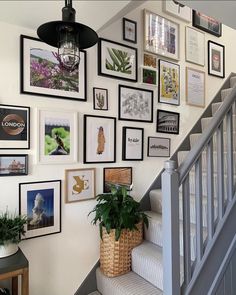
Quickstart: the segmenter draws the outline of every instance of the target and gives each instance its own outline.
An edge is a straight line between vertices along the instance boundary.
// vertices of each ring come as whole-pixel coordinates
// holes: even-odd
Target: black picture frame
[[[0,104],[0,149],[9,150],[30,149],[30,107],[26,106],[8,105]]]
[[[128,81],[133,82],[138,82],[138,49],[124,44],[113,41],[107,39],[99,38],[98,45],[98,75],[107,77],[115,79],[119,79]],[[114,58],[115,62],[113,60],[113,65],[111,64],[112,60],[111,56],[113,56],[115,51],[117,55],[118,54],[116,50],[118,50],[126,54],[130,54],[129,59],[131,60],[127,65],[126,73],[121,73],[123,72],[116,69],[112,69],[112,67],[117,67],[117,63],[122,63],[121,60],[125,58],[120,56],[117,60],[117,56]],[[107,59],[107,55],[109,55],[110,60]],[[123,52],[122,50],[127,50]],[[126,59],[126,64],[128,61]]]
[[[0,154],[0,177],[5,176],[23,176],[28,175],[28,155],[26,154]],[[4,163],[4,159],[5,157],[5,161]],[[11,160],[9,159],[12,158]],[[23,162],[22,160],[23,158]]]
[[[118,92],[119,103],[118,110],[118,119],[120,120],[131,121],[151,123],[153,122],[153,90],[142,88],[133,87],[125,85],[119,85]],[[145,104],[144,102],[145,99]]]
[[[108,110],[108,89],[96,87],[93,87],[93,109],[95,110],[99,110],[104,111]],[[95,96],[97,96],[97,92],[98,92],[102,93],[100,94],[105,96],[104,98],[104,102],[101,102],[100,108],[99,106],[100,102],[99,102],[97,97]]]
[[[123,127],[122,130],[122,160],[125,161],[143,161],[144,132],[144,128],[128,127]],[[139,137],[137,132],[140,132]],[[138,147],[138,144],[139,141],[141,141],[139,145]],[[136,130],[136,135],[135,133]]]
[[[112,163],[116,162],[116,118],[114,117],[99,116],[91,115],[84,115],[84,163]],[[110,138],[105,136],[108,134]]]
[[[222,33],[222,23],[221,23],[213,18],[211,17],[206,16],[206,15],[195,10],[193,10],[192,17],[192,25],[197,28],[208,33],[213,35],[217,37],[221,37]],[[201,19],[204,19],[205,25],[205,26],[201,24]]]
[[[164,110],[157,110],[157,115],[156,128],[156,132],[161,133],[175,134],[179,134],[179,122],[180,114],[176,112],[172,112]],[[164,117],[169,116],[169,118],[166,118],[166,122],[165,120],[161,120],[161,125],[160,123],[160,119]],[[172,120],[172,122],[170,125],[170,120]],[[169,121],[169,125],[168,127],[168,123]],[[175,122],[175,126],[174,124]]]
[[[147,156],[150,157],[170,157],[170,142],[171,142],[170,138],[159,137],[155,137],[151,136],[149,137],[148,138]],[[163,141],[166,141],[167,145],[167,150],[168,153],[166,155],[163,151],[160,150],[164,150],[166,147],[166,146],[163,145]],[[151,151],[151,149],[152,148],[155,150]],[[160,141],[158,144],[158,140]],[[162,144],[160,143],[161,141],[162,143]],[[163,153],[161,153],[162,151]]]
[[[103,192],[106,193],[110,192],[109,185],[110,184],[124,186],[128,189],[126,190],[131,190],[132,186],[132,167],[105,167],[107,168],[103,168]],[[116,181],[109,181],[110,176],[109,174],[108,176],[109,172],[113,172],[114,170],[114,176],[116,177]],[[122,175],[124,179],[125,177],[125,181],[122,181]],[[112,174],[111,177],[113,176]],[[108,182],[107,180],[108,178]]]
[[[40,39],[24,35],[20,35],[20,93],[29,95],[33,95],[46,97],[50,97],[60,99],[67,99],[79,101],[87,101],[87,52],[83,50],[80,50],[80,62],[78,75],[76,71],[71,79],[71,73],[61,68],[57,59],[57,51],[55,48],[48,45],[42,41]],[[50,76],[48,76],[43,80],[35,82],[31,82],[31,71],[31,50],[35,49],[35,56],[32,54],[33,57],[32,60],[37,63],[37,59],[43,60],[43,51],[53,52],[51,57],[51,61],[45,58],[49,65],[47,69],[49,73],[48,75],[54,75],[54,79],[50,81]],[[62,89],[57,89],[50,87],[50,83],[54,83],[55,79],[55,72],[62,72],[61,77],[65,77],[68,73],[67,81],[70,78],[72,82],[70,84],[67,82],[67,89],[69,86],[72,90]],[[35,72],[33,74],[37,76],[37,71],[41,72],[41,68],[37,64],[32,68]],[[51,69],[53,63],[55,65],[55,69]],[[35,48],[32,46],[36,46]],[[34,84],[38,83],[38,85]]]
[[[225,78],[225,46],[221,44],[209,40],[208,43],[208,75],[209,75],[221,78]],[[211,50],[215,50],[215,55],[217,55],[217,59],[220,59],[217,61],[216,59],[216,63],[218,63],[214,65],[213,57],[212,52]],[[222,70],[218,71],[217,67],[222,68]],[[214,47],[215,47],[215,49],[211,48]]]
[[[25,236],[21,236],[21,239],[24,240],[60,233],[61,231],[61,180],[45,180],[47,181],[42,181],[22,183],[19,184],[19,215],[27,215],[27,223],[25,226]],[[33,208],[38,206],[37,211],[42,210],[43,216],[43,221],[36,219],[34,222]],[[32,211],[32,215],[28,213]]]
[[[126,18],[124,18],[122,19],[123,29],[123,40],[137,44],[137,22]],[[131,35],[133,35],[133,39],[131,36],[129,36],[129,30],[133,30],[131,28],[132,26],[134,31]]]

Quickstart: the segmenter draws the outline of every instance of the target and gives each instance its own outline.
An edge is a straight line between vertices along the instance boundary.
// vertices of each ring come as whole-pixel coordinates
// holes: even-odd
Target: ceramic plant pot
[[[2,258],[15,254],[18,250],[18,244],[12,243],[7,243],[3,245],[0,245],[0,258]]]

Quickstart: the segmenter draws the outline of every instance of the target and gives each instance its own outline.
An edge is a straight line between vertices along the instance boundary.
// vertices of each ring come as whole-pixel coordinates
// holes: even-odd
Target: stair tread
[[[132,271],[124,275],[112,278],[110,278],[106,277],[101,271],[99,267],[96,271],[97,278],[98,290],[104,295],[158,295],[162,295],[163,293],[161,290],[155,287],[144,279]]]

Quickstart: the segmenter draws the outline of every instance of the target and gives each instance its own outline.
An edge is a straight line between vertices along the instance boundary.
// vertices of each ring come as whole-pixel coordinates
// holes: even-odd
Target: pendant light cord
[[[65,0],[65,7],[72,7],[72,0]]]

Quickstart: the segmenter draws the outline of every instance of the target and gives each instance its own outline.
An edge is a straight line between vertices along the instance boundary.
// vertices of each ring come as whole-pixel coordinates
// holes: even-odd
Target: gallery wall
[[[30,295],[36,295],[47,294],[56,295],[73,294],[99,258],[99,243],[98,228],[90,224],[90,220],[87,216],[95,204],[94,200],[65,204],[64,183],[65,169],[96,167],[96,193],[101,193],[103,189],[103,167],[133,166],[133,188],[132,195],[139,201],[160,171],[166,158],[147,158],[147,136],[167,137],[171,139],[171,154],[174,152],[205,109],[186,105],[185,96],[185,67],[189,66],[206,72],[206,107],[225,80],[207,75],[207,62],[203,67],[191,64],[185,62],[185,25],[191,25],[163,13],[161,1],[150,1],[125,17],[137,21],[138,37],[137,44],[133,45],[128,42],[122,40],[122,19],[116,22],[99,34],[101,37],[137,47],[139,64],[140,66],[143,49],[143,12],[144,8],[166,17],[180,24],[180,62],[181,79],[180,85],[181,89],[180,106],[174,106],[158,103],[157,96],[157,88],[150,86],[97,76],[97,46],[88,50],[87,85],[87,102],[79,102],[69,100],[20,94],[20,34],[31,36],[36,36],[35,32],[29,30],[4,23],[0,27],[1,43],[0,68],[0,103],[31,107],[31,148],[27,151],[14,151],[14,153],[29,153],[29,176],[1,177],[0,182],[1,193],[0,202],[0,209],[4,211],[6,207],[12,212],[19,210],[19,183],[59,179],[62,179],[62,233],[32,239],[21,242],[20,246],[29,260],[30,266]],[[123,121],[117,121],[117,132],[116,163],[106,164],[83,164],[83,114],[118,117],[118,88],[119,84],[154,90],[154,104],[153,108],[154,122],[150,123]],[[37,163],[38,147],[37,142],[39,127],[37,121],[37,109],[58,110],[76,110],[78,114],[78,150],[78,163],[72,164],[43,165]],[[122,161],[122,126],[127,126],[144,128],[144,160],[136,162],[130,161]],[[235,45],[236,32],[228,27],[224,26],[222,37],[218,38],[205,33],[205,57],[207,61],[207,40],[209,39],[225,45],[225,59],[226,77],[232,72],[236,71]],[[180,113],[180,135],[156,134],[156,109],[166,110]],[[93,87],[108,88],[109,111],[93,111]],[[12,153],[13,151],[5,150],[1,153]]]

